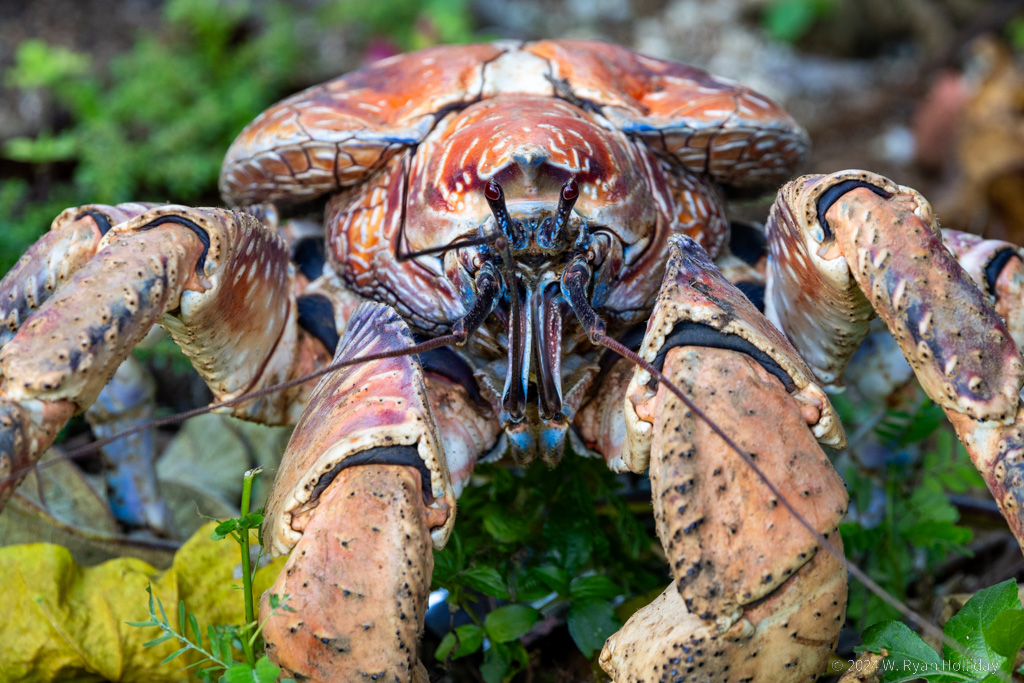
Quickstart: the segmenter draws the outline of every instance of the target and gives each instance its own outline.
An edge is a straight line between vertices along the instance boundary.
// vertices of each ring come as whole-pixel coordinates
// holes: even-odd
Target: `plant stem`
[[[250,531],[247,527],[239,531],[239,543],[241,550],[241,557],[243,580],[243,590],[245,606],[245,618],[247,626],[256,623],[254,606],[251,565],[249,547]],[[249,513],[253,480],[262,468],[256,468],[246,472],[244,476],[241,504],[241,517],[245,518]],[[242,637],[241,640],[246,658],[251,667],[255,665],[255,658],[252,644],[249,638]]]

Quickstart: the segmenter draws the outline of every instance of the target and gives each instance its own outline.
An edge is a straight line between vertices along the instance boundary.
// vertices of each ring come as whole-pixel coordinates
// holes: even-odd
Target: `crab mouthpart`
[[[557,281],[547,280],[532,288],[520,287],[510,294],[516,297],[510,308],[508,335],[508,361],[502,401],[501,424],[510,438],[514,459],[524,462],[538,456],[551,463],[559,461],[563,449],[565,433],[571,418],[564,410],[561,371],[563,321],[567,310]]]

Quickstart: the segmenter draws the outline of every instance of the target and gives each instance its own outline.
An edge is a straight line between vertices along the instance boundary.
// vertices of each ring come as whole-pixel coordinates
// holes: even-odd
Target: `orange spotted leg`
[[[835,556],[819,548],[815,541],[775,499],[749,467],[703,421],[698,419],[671,393],[661,388],[648,407],[654,420],[650,471],[657,529],[676,580],[654,602],[637,612],[605,645],[599,662],[615,681],[663,680],[696,681],[742,680],[761,683],[812,681],[825,669],[844,619],[847,589],[845,568]],[[669,350],[663,372],[752,456],[809,521],[824,532],[841,553],[841,542],[835,530],[845,511],[846,496],[842,484],[808,428],[800,409],[779,380],[748,355],[723,349],[686,346]]]
[[[417,657],[417,644],[423,628],[433,564],[431,545],[442,547],[454,522],[455,498],[445,451],[458,449],[451,440],[468,431],[452,432],[442,442],[422,367],[416,358],[408,355],[358,363],[329,373],[316,388],[286,449],[267,507],[264,538],[274,555],[292,552],[275,585],[262,597],[261,612],[269,656],[290,676],[311,681],[397,680],[427,680]],[[392,307],[367,302],[354,311],[335,357],[336,361],[407,349],[414,344],[411,332]],[[270,595],[289,595],[291,611],[272,609]],[[468,435],[462,449],[474,447]]]
[[[50,444],[68,418],[87,409],[127,355],[156,322],[166,327],[219,400],[309,373],[330,359],[325,345],[298,326],[298,293],[286,243],[250,215],[222,210],[161,205],[111,227],[101,237],[95,251],[68,277],[54,275],[51,266],[28,267],[46,262],[43,249],[29,251],[35,256],[5,278],[0,289],[8,292],[29,291],[20,277],[32,270],[37,281],[46,272],[56,290],[18,327],[15,336],[0,349],[0,496],[1,507],[26,472]],[[312,387],[308,384],[270,396],[253,399],[233,406],[232,414],[272,424],[293,422]]]
[[[823,670],[836,641],[845,609],[846,579],[842,562],[819,545],[819,540],[802,525],[807,524],[839,549],[835,531],[848,506],[844,486],[817,442],[840,446],[845,440],[832,406],[795,350],[718,269],[697,242],[682,236],[672,239],[665,276],[642,342],[636,352],[640,367],[625,375],[622,360],[606,377],[599,395],[618,396],[619,409],[611,412],[601,399],[580,413],[581,436],[585,439],[607,433],[624,433],[622,440],[600,438],[591,442],[615,468],[641,472],[650,466],[655,522],[675,582],[653,603],[639,612],[605,645],[600,664],[617,681],[656,680],[715,680],[788,681],[810,680]],[[609,346],[580,297],[571,297],[573,307],[596,342]],[[586,286],[578,271],[567,274],[570,291]],[[755,471],[734,449],[748,454],[760,471]],[[650,381],[659,368],[670,384]],[[675,391],[692,400],[688,406]]]
[[[766,308],[823,381],[837,384],[851,355],[866,334],[869,321],[876,313],[886,324],[928,395],[942,406],[986,482],[1016,538],[1024,546],[1024,413],[1019,396],[1024,377],[1024,364],[1005,322],[982,291],[946,248],[927,201],[916,191],[863,171],[848,171],[825,176],[806,176],[784,186],[768,220],[770,259]],[[993,273],[997,290],[1006,284],[1001,273]],[[1014,284],[1013,270],[1004,278]]]

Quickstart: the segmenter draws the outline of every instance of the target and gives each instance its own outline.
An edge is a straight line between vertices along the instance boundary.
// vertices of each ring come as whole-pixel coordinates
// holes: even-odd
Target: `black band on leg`
[[[109,217],[99,211],[93,210],[86,210],[76,215],[75,220],[80,220],[87,216],[93,218],[102,236],[105,235],[112,227]]]
[[[299,326],[323,343],[333,357],[340,340],[335,325],[334,307],[326,296],[318,294],[297,296],[297,321]]]
[[[681,346],[691,346],[717,348],[741,352],[750,356],[768,372],[778,378],[789,392],[795,391],[796,386],[792,378],[769,356],[751,343],[738,336],[723,333],[709,326],[694,322],[682,321],[674,326],[652,364],[662,372],[667,353],[673,348]],[[646,331],[646,324],[638,324],[619,337],[618,342],[638,353]],[[621,356],[611,351],[605,351],[599,361],[599,371],[594,381],[594,386],[598,386],[614,364],[621,360]]]
[[[788,392],[793,392],[796,388],[794,381],[774,360],[747,340],[735,335],[723,333],[709,326],[698,323],[684,321],[676,324],[664,343],[652,364],[661,372],[668,352],[673,348],[684,346],[719,348],[747,354],[761,365],[765,370],[779,379]]]
[[[424,503],[429,506],[434,500],[429,469],[420,456],[416,446],[407,445],[405,446],[385,446],[372,448],[352,455],[342,460],[330,471],[320,477],[313,490],[310,498],[311,502],[317,500],[323,492],[346,467],[362,465],[394,465],[412,467],[418,470],[421,478]]]
[[[139,232],[155,228],[168,223],[180,225],[189,229],[196,235],[203,245],[203,250],[196,264],[196,273],[202,274],[210,244],[210,239],[207,231],[191,220],[178,216],[169,215],[167,216],[161,216],[138,228]]]
[[[1008,247],[997,252],[985,267],[984,273],[988,289],[988,294],[995,296],[996,292],[996,283],[1002,271],[1011,258],[1019,257],[1018,250]]]
[[[822,226],[825,239],[834,239],[834,234],[827,222],[825,215],[834,203],[847,193],[858,188],[866,188],[882,198],[889,199],[892,195],[886,191],[870,183],[860,180],[851,179],[836,184],[824,192],[819,198],[816,205],[818,223]]]

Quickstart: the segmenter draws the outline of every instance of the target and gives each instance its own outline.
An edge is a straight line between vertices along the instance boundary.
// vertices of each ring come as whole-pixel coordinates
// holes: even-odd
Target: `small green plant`
[[[906,681],[923,680],[935,682],[993,683],[1010,680],[1016,655],[1024,645],[1024,614],[1015,581],[1011,579],[978,592],[945,624],[944,635],[961,647],[956,648],[944,645],[941,655],[902,622],[887,621],[873,625],[864,632],[862,649],[877,654],[884,652],[888,654],[878,668],[883,683],[900,683]]]
[[[184,668],[206,665],[196,673],[202,681],[219,681],[223,683],[275,683],[282,672],[264,653],[261,635],[262,625],[256,619],[253,589],[254,572],[250,554],[250,535],[253,530],[259,531],[263,520],[263,509],[249,512],[253,480],[261,472],[261,468],[256,468],[244,474],[242,499],[239,517],[220,522],[210,537],[215,540],[222,540],[230,536],[239,544],[242,568],[242,590],[245,607],[245,625],[208,625],[205,638],[196,617],[187,610],[184,601],[179,602],[177,628],[171,625],[161,601],[153,595],[151,587],[146,589],[149,594],[148,609],[150,621],[128,623],[139,628],[159,627],[163,634],[144,644],[149,648],[175,638],[182,647],[160,662],[165,664],[190,651],[197,653],[201,659]],[[269,600],[273,616],[278,610],[295,611],[287,605],[288,596],[270,595]],[[244,661],[235,661],[233,651],[237,649],[242,650]],[[262,541],[256,565],[262,552]],[[283,683],[293,679],[281,679]]]
[[[451,613],[468,615],[472,623],[460,625],[444,637],[434,656],[448,663],[484,650],[480,674],[489,683],[508,680],[526,666],[530,655],[521,639],[540,619],[552,616],[566,621],[571,637],[584,657],[591,658],[628,615],[615,610],[622,598],[647,594],[666,585],[669,575],[648,528],[651,520],[649,493],[639,490],[636,505],[619,495],[620,483],[602,460],[580,457],[567,451],[565,460],[555,469],[535,465],[518,472],[492,465],[477,468],[480,481],[462,493],[458,530],[443,551],[435,553],[434,586],[446,588]]]
[[[959,512],[949,499],[949,494],[984,488],[984,483],[946,422],[941,408],[926,398],[908,410],[888,409],[880,416],[857,415],[849,400],[840,396],[834,399],[851,431],[865,424],[874,432],[882,461],[868,467],[854,456],[844,472],[854,513],[840,527],[847,556],[888,591],[902,600],[906,599],[909,587],[952,554],[969,555],[966,544],[973,538],[971,530],[958,524]],[[850,585],[848,620],[860,627],[899,616],[894,610],[860,584],[855,582]]]

